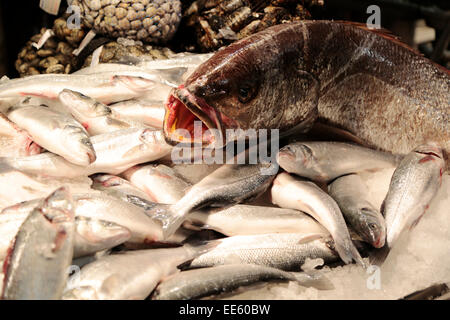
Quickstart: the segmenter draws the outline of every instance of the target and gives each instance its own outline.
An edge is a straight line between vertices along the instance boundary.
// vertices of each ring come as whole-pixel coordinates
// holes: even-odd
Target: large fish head
[[[184,84],[172,90],[165,107],[164,131],[167,141],[172,144],[183,142],[194,142],[208,145],[220,142],[225,143],[236,139],[236,129],[274,129],[287,130],[311,123],[317,118],[318,82],[302,65],[302,61],[303,35],[299,35],[295,28],[283,26],[276,26],[236,42],[215,53],[212,57],[197,68]],[[194,127],[195,121],[202,125]],[[234,128],[235,132],[225,130]]]

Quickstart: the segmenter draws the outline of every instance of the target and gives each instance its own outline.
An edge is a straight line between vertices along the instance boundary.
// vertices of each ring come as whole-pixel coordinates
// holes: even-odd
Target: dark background
[[[419,18],[424,18],[429,26],[436,28],[438,40],[443,33],[447,32],[446,39],[442,40],[441,46],[448,47],[450,17],[450,0],[325,0],[325,7],[311,14],[317,19],[324,19],[347,20],[366,22],[368,16],[365,9],[372,4],[380,5],[381,11],[381,23],[383,27],[391,30],[401,37],[404,41],[408,42],[408,23],[398,23],[402,22],[413,21]],[[46,13],[39,8],[39,0],[16,1],[10,0],[0,0],[0,76],[5,74],[11,77],[19,77],[14,67],[14,63],[20,50],[33,35],[38,33],[42,27],[52,27],[55,17]],[[444,62],[442,57],[433,57],[433,52],[427,52],[426,48],[420,48],[425,55],[440,63]],[[61,7],[60,14],[64,11],[65,7]],[[65,0],[61,1],[65,5]]]

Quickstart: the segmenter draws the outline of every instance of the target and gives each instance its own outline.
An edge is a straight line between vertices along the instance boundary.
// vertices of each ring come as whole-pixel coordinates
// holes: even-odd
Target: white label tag
[[[49,29],[47,29],[38,42],[38,43],[33,42],[32,45],[34,47],[38,50],[40,50],[42,47],[50,37],[54,36],[54,34],[53,30]]]
[[[40,0],[40,8],[46,12],[53,15],[57,15],[58,11],[60,6],[61,0]]]

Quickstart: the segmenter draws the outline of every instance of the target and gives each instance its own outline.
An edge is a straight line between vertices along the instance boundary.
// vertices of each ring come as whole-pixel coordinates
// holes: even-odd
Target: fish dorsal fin
[[[404,48],[417,55],[422,56],[424,55],[418,51],[410,46],[402,40],[397,36],[393,34],[390,30],[383,28],[375,29],[377,28],[369,28],[367,24],[358,22],[348,21],[342,21],[338,20],[340,21],[334,21],[337,23],[356,27],[363,30],[369,31],[378,35],[385,39],[390,41]]]

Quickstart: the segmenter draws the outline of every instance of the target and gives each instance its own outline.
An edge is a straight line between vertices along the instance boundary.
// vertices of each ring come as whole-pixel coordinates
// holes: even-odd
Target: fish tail
[[[346,264],[350,264],[353,260],[364,268],[366,268],[366,265],[363,260],[357,249],[354,245],[350,238],[349,239],[343,242],[335,241],[335,244],[336,250],[341,258]]]
[[[291,272],[295,279],[300,285],[307,287],[313,287],[319,290],[332,290],[335,288],[333,284],[329,279],[318,272],[311,273],[303,272]]]
[[[199,240],[201,241],[193,241],[185,243],[183,246],[192,253],[194,257],[196,257],[208,252],[218,246],[221,242],[220,240],[215,240],[205,241]]]
[[[152,219],[160,222],[162,226],[162,231],[163,239],[166,240],[176,232],[178,228],[182,225],[185,219],[187,213],[186,211],[178,210],[172,205],[163,204],[155,203],[151,203],[146,207],[142,204],[146,204],[147,201],[138,197],[131,197],[133,201],[140,200],[136,202],[131,202],[145,209],[145,214]]]
[[[175,233],[185,220],[186,214],[185,212],[180,212],[177,210],[173,210],[172,206],[162,205],[158,204],[151,209],[146,211],[146,214],[152,218],[159,221],[162,225],[162,229],[163,239],[166,240]]]
[[[387,257],[390,251],[390,249],[388,245],[386,243],[382,248],[375,250],[369,255],[369,261],[371,265],[375,265],[380,266],[383,264]]]

